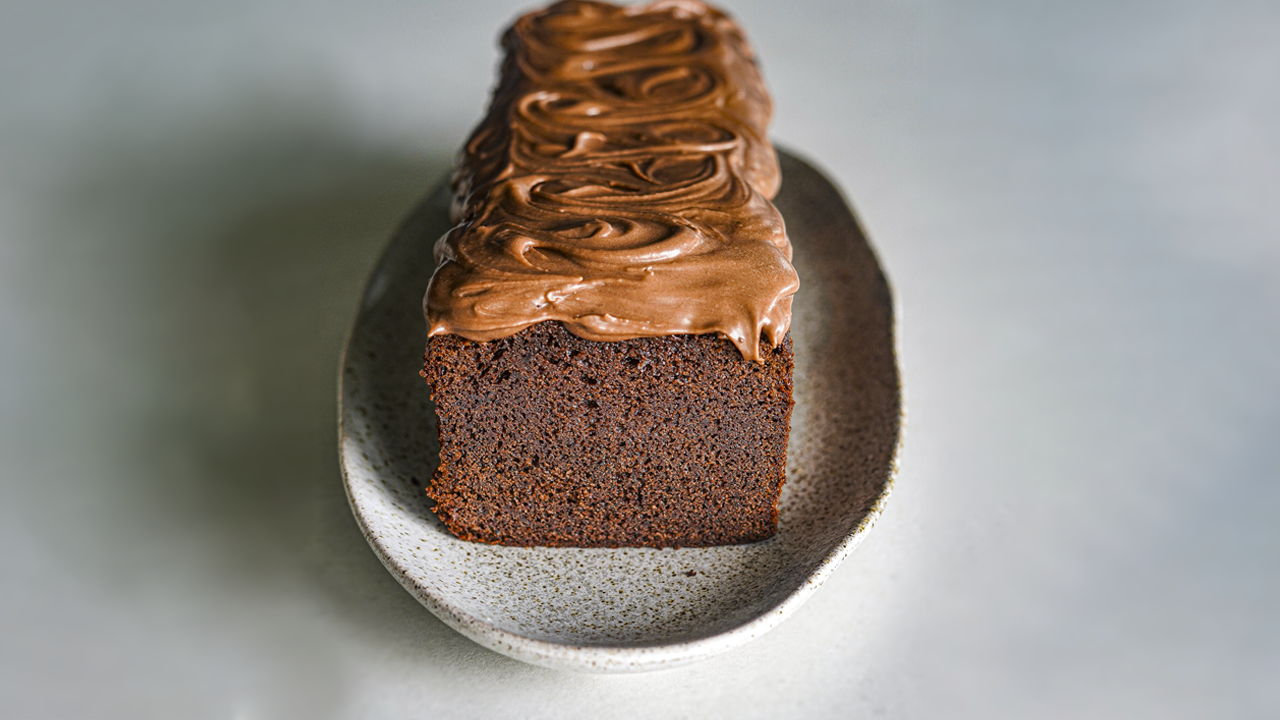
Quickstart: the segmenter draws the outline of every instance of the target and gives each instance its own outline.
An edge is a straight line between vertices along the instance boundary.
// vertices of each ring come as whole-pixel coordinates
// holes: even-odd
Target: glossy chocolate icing
[[[772,108],[751,49],[738,26],[724,14],[695,0],[662,0],[647,5],[619,7],[603,3],[570,0],[522,17],[503,36],[507,56],[487,116],[471,135],[452,180],[454,228],[435,245],[437,267],[424,301],[430,335],[455,334],[478,342],[508,336],[537,323],[555,319],[579,337],[607,341],[656,336],[718,332],[729,338],[746,358],[760,360],[760,338],[777,347],[790,326],[791,298],[799,287],[782,218],[771,203],[780,183],[776,156],[765,135]]]

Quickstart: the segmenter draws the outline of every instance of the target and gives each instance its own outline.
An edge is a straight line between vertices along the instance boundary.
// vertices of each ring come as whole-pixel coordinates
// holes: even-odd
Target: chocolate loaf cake
[[[488,112],[467,143],[452,181],[455,227],[436,243],[437,266],[423,303],[430,334],[422,370],[436,404],[441,463],[427,491],[441,520],[462,539],[513,545],[583,546],[697,546],[762,540],[775,533],[791,409],[790,304],[798,285],[782,220],[770,202],[780,183],[776,157],[765,136],[771,108],[751,47],[729,17],[695,0],[669,0],[629,7],[571,0],[519,18],[503,37],[506,59]]]

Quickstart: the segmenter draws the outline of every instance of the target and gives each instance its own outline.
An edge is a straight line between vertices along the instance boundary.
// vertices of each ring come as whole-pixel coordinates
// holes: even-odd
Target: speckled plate
[[[433,407],[418,372],[426,337],[420,302],[433,265],[432,244],[448,227],[448,194],[443,188],[425,199],[394,237],[371,278],[347,344],[340,382],[340,453],[349,500],[361,528],[379,558],[403,586],[444,622],[486,647],[524,661],[555,668],[597,672],[647,671],[688,664],[747,642],[777,625],[806,600],[851,552],[881,512],[892,484],[901,425],[901,396],[895,353],[891,294],[877,261],[838,190],[808,163],[786,152],[780,154],[784,181],[776,202],[786,221],[802,286],[795,299],[792,332],[796,360],[795,405],[778,534],[771,540],[750,545],[689,549],[597,549],[496,547],[457,540],[434,515],[422,484],[431,477],[438,458]]]

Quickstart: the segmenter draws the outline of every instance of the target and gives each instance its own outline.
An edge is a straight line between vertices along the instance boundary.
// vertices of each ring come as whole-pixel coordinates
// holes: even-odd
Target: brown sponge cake
[[[442,460],[428,491],[443,522],[462,539],[515,545],[590,546],[693,546],[759,541],[775,533],[792,404],[791,299],[799,287],[782,218],[771,202],[781,184],[776,155],[766,136],[771,105],[751,48],[739,27],[725,14],[695,0],[668,0],[623,7],[587,0],[568,0],[519,18],[502,38],[507,55],[489,110],[466,144],[452,181],[454,228],[435,244],[437,264],[423,303],[430,337],[422,370],[435,399]]]
[[[763,540],[775,532],[778,494],[782,485],[791,410],[792,353],[789,340],[777,348],[763,347],[764,363],[747,362],[730,342],[713,335],[644,338],[615,342],[587,341],[568,332],[558,323],[543,323],[510,337],[477,344],[448,334],[430,339],[423,374],[432,386],[438,415],[441,462],[429,491],[447,527],[463,539],[512,545],[581,546],[703,546]]]

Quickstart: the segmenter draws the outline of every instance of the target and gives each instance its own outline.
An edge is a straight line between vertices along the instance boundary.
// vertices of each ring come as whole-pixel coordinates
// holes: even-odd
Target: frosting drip
[[[478,342],[508,336],[539,322],[555,320],[580,337],[607,341],[678,334],[722,333],[749,359],[760,360],[760,338],[777,347],[789,328],[792,296],[799,287],[782,218],[771,203],[780,183],[776,157],[765,135],[772,108],[751,49],[737,25],[724,14],[694,0],[664,0],[646,5],[619,7],[603,3],[570,0],[520,18],[502,37],[507,54],[487,116],[469,138],[452,181],[454,228],[435,244],[437,267],[424,301],[430,335],[456,334]]]

